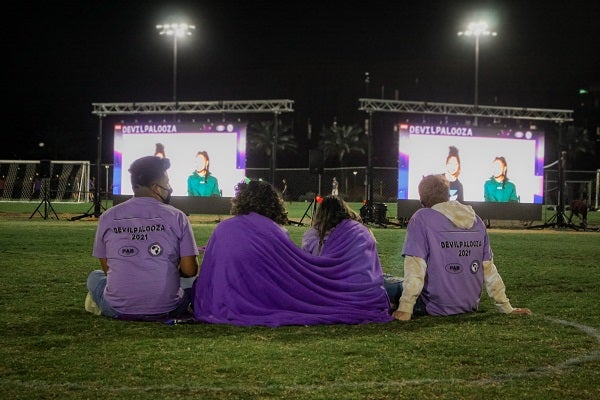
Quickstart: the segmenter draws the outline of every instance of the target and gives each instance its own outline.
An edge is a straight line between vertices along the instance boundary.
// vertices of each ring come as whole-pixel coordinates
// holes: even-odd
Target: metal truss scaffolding
[[[367,183],[366,207],[371,214],[375,214],[373,200],[372,140],[373,136],[372,125],[373,113],[378,112],[456,116],[473,117],[476,126],[478,117],[497,119],[532,120],[554,122],[562,126],[563,123],[573,121],[573,110],[507,107],[465,104],[439,103],[361,98],[359,102],[359,110],[367,112],[368,116],[366,127],[368,138]],[[558,209],[562,212],[563,202],[559,201]]]
[[[99,117],[99,124],[97,140],[97,159],[96,164],[97,170],[96,175],[99,177],[101,172],[102,134],[102,118],[111,115],[143,115],[190,114],[225,114],[230,113],[234,114],[251,113],[272,113],[274,117],[274,136],[272,166],[272,174],[274,178],[275,164],[275,155],[277,139],[277,119],[279,114],[287,112],[293,112],[293,100],[245,100],[241,101],[217,101],[163,102],[137,102],[115,103],[92,103],[92,114]],[[98,218],[101,214],[100,189],[99,178],[95,190],[94,212],[90,214],[90,210],[81,216],[73,217],[77,219],[92,215]]]
[[[269,112],[278,114],[285,112],[293,112],[293,100],[249,100],[247,101],[216,101],[172,102],[149,102],[127,103],[92,103],[93,109],[92,114],[101,116],[114,115],[147,114],[212,114],[235,113],[262,113]]]
[[[504,107],[479,105],[477,106],[465,104],[439,103],[393,100],[388,100],[363,98],[359,99],[360,105],[359,110],[370,113],[375,112],[389,112],[406,113],[438,115],[479,117],[550,121],[558,123],[573,121],[573,110],[549,109],[514,107]]]

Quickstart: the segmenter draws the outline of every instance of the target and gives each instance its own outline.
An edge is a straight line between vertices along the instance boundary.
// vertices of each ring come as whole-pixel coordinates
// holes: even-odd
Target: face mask
[[[169,204],[171,199],[171,197],[173,190],[171,187],[167,188],[157,184],[158,187],[162,189],[167,191],[167,195],[164,199],[160,194],[156,193],[159,197],[160,197],[164,204]]]

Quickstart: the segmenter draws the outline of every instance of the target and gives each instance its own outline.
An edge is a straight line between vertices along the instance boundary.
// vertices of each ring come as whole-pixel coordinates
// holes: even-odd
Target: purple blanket
[[[337,240],[333,231],[326,243],[326,255],[314,256],[303,251],[293,242],[286,231],[271,220],[255,213],[233,217],[219,223],[208,241],[199,276],[194,283],[193,300],[195,318],[201,321],[245,326],[260,325],[266,326],[332,324],[336,323],[353,324],[391,321],[388,298],[383,285],[382,271],[379,263],[373,266],[372,257],[377,248],[369,231],[362,226],[350,226],[342,240]]]

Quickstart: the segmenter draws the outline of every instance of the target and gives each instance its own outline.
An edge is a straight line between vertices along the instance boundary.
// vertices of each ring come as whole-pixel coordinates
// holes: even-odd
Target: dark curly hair
[[[236,185],[235,196],[232,200],[231,215],[245,215],[254,212],[269,218],[279,224],[283,225],[288,223],[287,212],[284,206],[284,202],[279,191],[266,181],[252,180],[248,182],[242,182]]]
[[[319,242],[322,247],[325,238],[330,231],[341,222],[346,219],[361,221],[361,217],[353,210],[348,205],[344,200],[336,196],[329,195],[322,198],[317,207],[315,213],[313,220],[312,225],[319,233]]]

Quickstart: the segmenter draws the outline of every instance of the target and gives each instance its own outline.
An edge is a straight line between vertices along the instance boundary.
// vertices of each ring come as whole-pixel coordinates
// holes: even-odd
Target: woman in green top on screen
[[[210,160],[207,151],[199,151],[196,156],[196,169],[188,178],[187,185],[188,183],[188,196],[201,196],[205,197],[216,196],[220,197],[221,193],[219,187],[217,178],[212,175],[209,170]]]
[[[505,158],[501,156],[494,158],[492,165],[492,176],[484,184],[484,200],[488,202],[519,202],[519,200],[514,183],[510,182],[507,176],[507,163]]]

